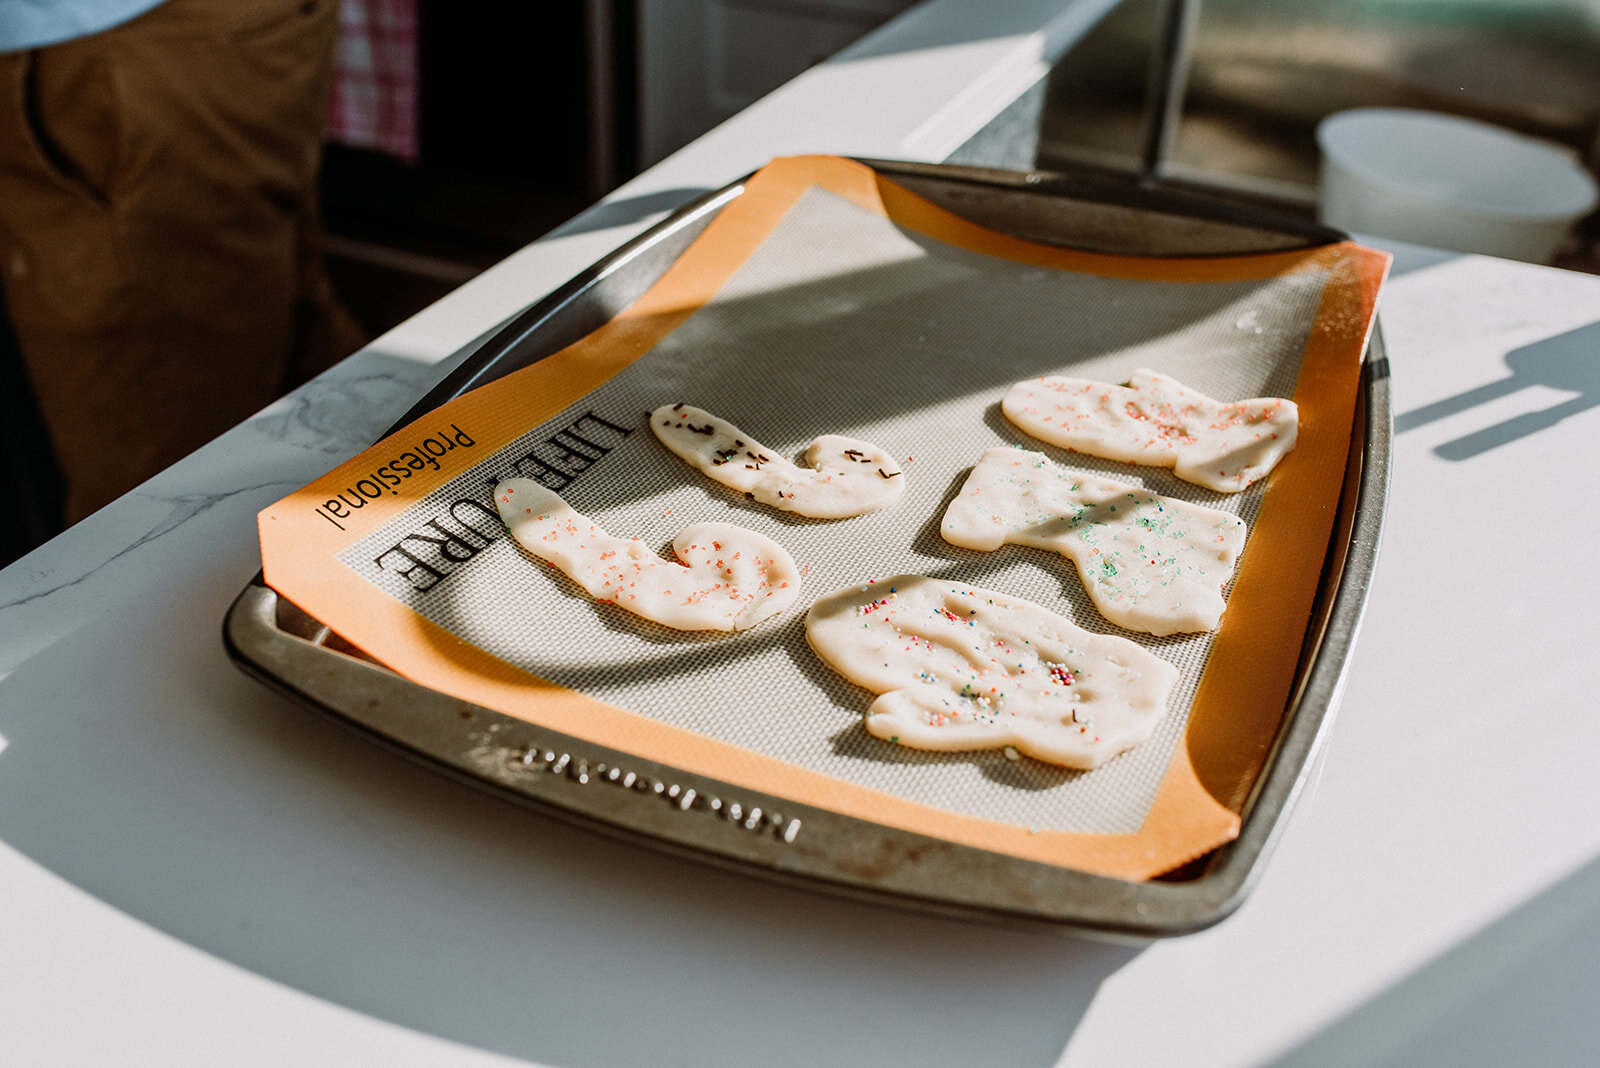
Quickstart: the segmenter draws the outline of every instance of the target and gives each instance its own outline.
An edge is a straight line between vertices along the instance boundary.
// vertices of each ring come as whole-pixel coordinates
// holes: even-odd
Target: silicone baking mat
[[[1132,879],[1158,874],[1227,841],[1285,704],[1315,592],[1350,440],[1360,362],[1387,258],[1349,243],[1271,255],[1191,259],[1112,257],[1034,245],[966,223],[851,161],[812,156],[769,164],[639,302],[578,344],[443,406],[260,515],[266,582],[393,670],[431,687],[613,748],[846,814],[1023,857]],[[869,737],[861,722],[872,695],[835,675],[806,645],[802,619],[811,600],[846,586],[913,571],[1023,596],[1097,632],[1122,632],[1178,666],[1181,680],[1153,739],[1092,773],[1073,772],[998,752],[922,753]],[[1220,632],[1160,639],[1120,631],[1095,612],[1069,562],[1034,549],[958,550],[938,537],[938,521],[979,454],[998,443],[1032,448],[1068,465],[1239,514],[1251,528]],[[490,496],[496,480],[513,475],[539,479],[613,534],[638,537],[668,555],[673,534],[692,521],[721,520],[755,529],[784,544],[804,571],[802,597],[786,614],[739,635],[675,632],[588,599],[574,583],[520,551],[501,527]],[[1291,395],[1301,406],[1301,440],[1272,477],[1233,497],[1214,494],[1155,469],[1097,461],[1032,441],[1000,415],[999,398],[1015,380],[1056,372],[1120,383],[1147,366],[1218,398]],[[888,448],[905,470],[906,492],[893,509],[832,523],[775,513],[700,476],[653,439],[644,413],[678,400],[711,410],[789,457],[820,433],[844,433]]]

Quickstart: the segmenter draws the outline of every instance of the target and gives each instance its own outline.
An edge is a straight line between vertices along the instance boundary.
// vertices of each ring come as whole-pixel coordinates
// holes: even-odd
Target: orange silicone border
[[[797,157],[775,161],[758,172],[661,279],[635,304],[587,337],[534,365],[459,397],[385,440],[398,443],[454,425],[470,427],[475,457],[487,456],[578,400],[639,358],[715,295],[807,190],[819,186],[923,235],[967,250],[1048,267],[1128,278],[1179,281],[1247,280],[1306,270],[1330,271],[1294,394],[1302,419],[1298,446],[1270,477],[1250,542],[1190,714],[1189,724],[1140,831],[1122,836],[1040,831],[946,812],[810,771],[614,707],[530,674],[471,646],[383,593],[339,562],[336,554],[460,472],[452,468],[421,472],[398,492],[371,502],[339,530],[315,514],[314,506],[371,469],[382,443],[259,513],[264,573],[269,585],[372,656],[421,684],[557,731],[732,784],[836,812],[1004,854],[1129,879],[1148,878],[1202,854],[1237,835],[1240,806],[1264,759],[1287,701],[1323,558],[1301,549],[1325,545],[1331,531],[1353,422],[1360,363],[1389,257],[1350,243],[1254,256],[1190,258],[1123,257],[1064,250],[999,234],[955,216],[856,162],[833,157]]]

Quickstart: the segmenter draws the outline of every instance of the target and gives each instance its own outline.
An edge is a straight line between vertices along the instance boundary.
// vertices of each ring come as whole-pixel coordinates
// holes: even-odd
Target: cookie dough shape
[[[820,519],[846,518],[877,510],[896,501],[903,491],[905,477],[889,453],[868,442],[838,435],[822,435],[813,440],[804,454],[804,469],[764,446],[732,424],[697,407],[679,404],[657,408],[650,416],[651,430],[669,450],[714,480],[774,508]]]
[[[1000,593],[924,576],[902,575],[836,592],[817,601],[806,616],[807,639],[821,658],[852,682],[880,694],[869,707],[865,726],[874,736],[914,748],[945,751],[1012,747],[1035,759],[1075,769],[1092,769],[1146,740],[1163,714],[1178,674],[1175,667],[1125,638],[1091,633],[1039,605]]]
[[[1156,635],[1216,630],[1226,605],[1222,594],[1246,539],[1245,521],[1228,513],[1161,496],[1132,485],[1077,473],[1059,466],[1040,453],[998,446],[985,452],[942,518],[941,533],[947,542],[966,548],[992,552],[1007,542],[1055,551],[1072,559],[1088,593],[1101,614],[1119,626]]]
[[[649,550],[640,539],[616,538],[570,507],[559,495],[536,482],[516,477],[498,483],[494,494],[499,513],[515,541],[533,555],[554,565],[594,597],[673,629],[729,631],[745,630],[785,610],[798,596],[802,580],[794,562],[784,547],[756,532],[726,523],[699,523],[681,529],[672,545],[680,563],[666,560]]]
[[[1171,467],[1178,478],[1224,493],[1237,493],[1264,476],[1296,445],[1299,411],[1293,401],[1273,397],[1219,402],[1152,370],[1138,370],[1125,387],[1079,378],[1052,376],[1018,382],[1003,396],[1002,409],[1007,418],[1026,433],[1045,442],[1099,457],[1127,463]]]

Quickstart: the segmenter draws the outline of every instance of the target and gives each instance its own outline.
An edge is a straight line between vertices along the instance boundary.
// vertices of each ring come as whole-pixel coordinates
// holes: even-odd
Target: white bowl
[[[1536,262],[1550,262],[1576,221],[1593,209],[1600,195],[1594,179],[1565,148],[1491,125],[1456,116],[1407,109],[1365,108],[1336,113],[1320,122],[1316,135],[1322,154],[1318,213],[1323,222],[1341,229],[1457,251],[1476,252]]]

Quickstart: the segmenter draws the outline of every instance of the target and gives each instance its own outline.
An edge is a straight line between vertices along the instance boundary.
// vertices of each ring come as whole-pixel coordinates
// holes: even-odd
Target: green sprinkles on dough
[[[973,472],[961,495],[950,505],[942,528],[948,541],[970,548],[994,549],[994,533],[981,534],[974,520],[987,516],[989,531],[1006,530],[1004,541],[1046,549],[1072,560],[1100,610],[1115,622],[1160,634],[1180,617],[1166,615],[1184,603],[1197,605],[1201,616],[1184,609],[1181,630],[1213,630],[1223,608],[1221,593],[1243,540],[1243,523],[1227,513],[1180,501],[1167,501],[1148,491],[1130,489],[1107,480],[1076,478],[1038,454],[1019,456],[1008,450],[990,450]],[[1152,617],[1140,605],[1154,594],[1164,606]],[[1042,468],[1053,477],[1033,479],[1026,476]],[[969,502],[983,501],[982,513],[973,514]],[[1214,584],[1217,596],[1195,595]]]

